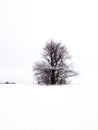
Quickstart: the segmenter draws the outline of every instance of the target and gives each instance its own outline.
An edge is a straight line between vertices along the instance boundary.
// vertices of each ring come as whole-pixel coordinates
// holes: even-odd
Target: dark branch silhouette
[[[61,45],[61,43],[57,43],[53,41],[49,41],[51,42],[48,42],[43,50],[44,50],[43,52],[43,56],[44,60],[40,62],[35,64],[34,68],[36,79],[37,77],[38,84],[45,84],[49,85],[50,83],[50,85],[59,84],[66,84],[70,83],[68,81],[69,77],[75,76],[79,74],[78,73],[72,69],[72,65],[68,64],[67,61],[67,60],[71,58],[67,49],[65,46]]]

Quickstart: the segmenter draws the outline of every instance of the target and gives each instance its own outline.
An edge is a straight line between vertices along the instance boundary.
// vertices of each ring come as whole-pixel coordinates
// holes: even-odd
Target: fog
[[[72,60],[71,60],[74,65],[76,70],[80,71],[80,75],[75,80],[76,83],[93,83],[97,84],[98,62],[97,57],[98,53],[97,49],[98,37],[98,5],[97,0],[84,0],[80,1],[76,0],[72,1],[73,0],[42,0],[38,1],[30,0],[19,0],[15,1],[11,0],[1,0],[0,3],[0,82],[13,81],[17,83],[33,83],[33,76],[32,67],[36,61],[40,60],[42,49],[47,41],[52,39],[57,42],[61,41],[65,45],[68,47],[69,52],[72,56]]]

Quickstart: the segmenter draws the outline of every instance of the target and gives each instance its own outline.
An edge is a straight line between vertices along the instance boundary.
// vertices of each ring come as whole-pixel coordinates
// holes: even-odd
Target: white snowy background
[[[0,0],[0,82],[11,81],[16,82],[16,85],[0,85],[0,130],[65,130],[98,130],[98,87],[97,89],[98,83],[97,77],[98,73],[98,59],[97,61],[98,49],[97,45],[98,43],[98,1],[96,0],[35,0]],[[76,70],[80,72],[80,74],[77,78],[73,79],[73,85],[65,86],[40,86],[34,85],[35,83],[33,77],[32,67],[36,61],[40,60],[41,56],[42,50],[46,42],[51,39],[52,39],[58,42],[60,41],[68,47],[69,52],[72,56],[72,60],[71,60],[74,65]]]
[[[78,82],[97,82],[97,76],[98,70],[97,66],[98,66],[97,58],[98,30],[98,4],[97,0],[81,0],[83,1],[75,0],[20,0],[0,0],[0,81],[3,82],[6,80],[14,81],[18,83],[32,83],[32,67],[33,63],[39,59],[42,52],[42,49],[48,40],[52,39],[58,42],[60,41],[68,47],[69,51],[72,56],[72,61],[77,69],[81,74],[79,78]]]

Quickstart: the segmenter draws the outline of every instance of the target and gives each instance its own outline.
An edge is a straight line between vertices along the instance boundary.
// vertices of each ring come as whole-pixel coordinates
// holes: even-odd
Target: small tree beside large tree
[[[78,74],[77,72],[73,70],[73,68],[71,64],[68,64],[68,60],[72,57],[69,54],[69,53],[66,46],[64,46],[60,43],[57,43],[53,41],[50,41],[49,43],[48,41],[44,49],[43,50],[43,61],[36,63],[33,69],[34,69],[36,78],[39,85],[40,84],[52,85],[59,84],[68,84],[69,82],[69,78]]]

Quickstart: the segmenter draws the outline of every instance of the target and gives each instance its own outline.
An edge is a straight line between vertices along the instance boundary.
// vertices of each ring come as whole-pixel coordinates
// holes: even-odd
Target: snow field
[[[97,95],[98,89],[96,84],[95,86],[89,85],[77,85],[57,86],[48,86],[28,85],[21,85],[15,84],[17,85],[0,85],[0,130],[98,130],[98,93]]]

